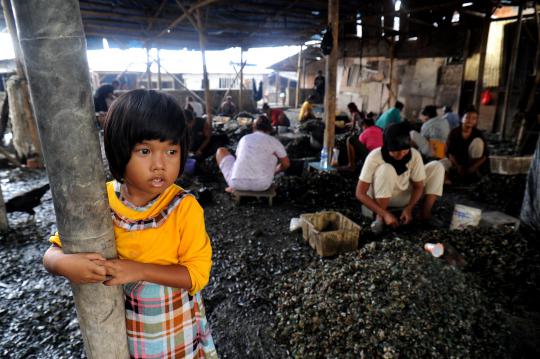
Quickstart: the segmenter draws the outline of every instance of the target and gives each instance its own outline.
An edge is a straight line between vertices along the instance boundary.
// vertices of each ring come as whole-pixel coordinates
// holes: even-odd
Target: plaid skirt
[[[124,285],[126,316],[126,322],[129,352],[132,358],[218,358],[205,314],[205,310],[200,292],[191,297],[186,289],[173,288],[148,282],[135,282]]]

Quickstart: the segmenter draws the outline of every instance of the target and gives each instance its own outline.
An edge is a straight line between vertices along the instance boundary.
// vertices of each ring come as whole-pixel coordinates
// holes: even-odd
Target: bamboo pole
[[[300,85],[302,73],[302,65],[303,45],[300,45],[300,50],[298,54],[297,69],[297,82],[295,98],[295,108],[298,108],[300,103],[300,89],[301,91]]]
[[[30,132],[30,138],[39,161],[41,162],[41,153],[42,151],[34,114],[32,108],[26,75],[24,68],[24,57],[21,50],[17,33],[17,28],[15,22],[10,0],[2,0],[2,4],[6,25],[12,41],[15,55],[16,71],[20,84],[20,95],[22,99],[22,112]]]
[[[522,26],[523,4],[519,4],[518,13],[517,27],[513,43],[512,53],[511,54],[511,60],[506,82],[505,91],[504,103],[503,108],[503,112],[501,118],[501,122],[499,130],[500,138],[504,140],[506,128],[506,122],[508,114],[509,103],[511,94],[512,87],[516,69],[517,59],[518,52]]]
[[[158,89],[161,90],[162,90],[162,82],[161,65],[160,50],[158,47],[157,52],[157,65],[158,69],[157,76],[157,81]]]
[[[243,108],[242,103],[243,105],[243,67],[244,69],[243,62],[243,47],[240,47],[240,63],[241,65],[239,73],[240,78],[239,89],[239,97],[238,112],[241,112]]]
[[[152,89],[151,69],[150,50],[150,49],[147,45],[146,47],[147,66],[146,71],[147,88],[148,90]]]
[[[275,87],[276,97],[275,101],[279,106],[280,101],[281,83],[280,79],[280,75],[279,71],[276,71],[275,74]]]
[[[41,1],[13,0],[14,12],[34,109],[43,146],[43,152],[52,193],[58,228],[65,253],[98,252],[109,258],[116,257],[114,233],[104,184],[105,180],[91,91],[88,64],[86,58],[86,41],[83,29],[78,0],[57,0]],[[121,286],[110,287],[98,284],[72,285],[74,300],[88,358],[128,358],[123,291]],[[54,83],[54,93],[49,90]]]
[[[203,80],[205,96],[207,121],[212,126],[212,106],[209,86],[209,82],[207,69],[205,52],[206,46],[206,37],[204,27],[202,23],[201,16],[198,9],[196,13],[197,15],[197,32],[198,30],[200,49],[202,58],[203,68]]]
[[[335,139],[335,125],[336,103],[337,68],[339,48],[338,40],[339,24],[339,0],[328,0],[328,21],[332,30],[333,42],[332,50],[327,59],[325,68],[326,76],[324,106],[325,122],[324,145],[328,150],[327,166],[330,166],[330,162],[332,157],[332,151]]]

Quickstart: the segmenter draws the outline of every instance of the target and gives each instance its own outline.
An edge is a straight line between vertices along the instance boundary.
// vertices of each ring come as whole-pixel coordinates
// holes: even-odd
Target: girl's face
[[[125,169],[124,182],[127,188],[126,199],[138,206],[144,205],[165,191],[177,179],[179,172],[181,159],[180,146],[169,141],[150,140],[146,140],[141,143],[136,144],[131,154],[131,157]]]
[[[395,159],[396,160],[400,160],[402,159],[409,153],[410,149],[403,149],[405,150],[395,151],[389,151],[389,155]]]

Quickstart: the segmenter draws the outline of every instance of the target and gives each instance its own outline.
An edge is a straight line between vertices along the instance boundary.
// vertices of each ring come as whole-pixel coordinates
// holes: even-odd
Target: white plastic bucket
[[[450,226],[450,230],[461,230],[468,226],[477,226],[481,219],[482,214],[482,210],[477,208],[467,206],[459,204],[455,204],[454,210]]]

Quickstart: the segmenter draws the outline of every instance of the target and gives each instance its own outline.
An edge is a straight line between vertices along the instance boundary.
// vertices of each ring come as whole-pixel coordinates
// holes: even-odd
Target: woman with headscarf
[[[370,152],[366,159],[360,175],[356,190],[356,197],[364,205],[376,214],[376,218],[371,226],[373,232],[380,233],[385,225],[397,228],[401,224],[407,224],[411,222],[413,209],[425,194],[424,204],[420,214],[420,220],[429,220],[431,216],[431,210],[437,198],[442,195],[444,180],[444,167],[437,160],[424,165],[420,154],[416,149],[411,148],[410,129],[407,121],[389,126],[384,130],[383,141],[383,146]],[[390,207],[403,207],[400,217],[396,218],[388,209]]]

